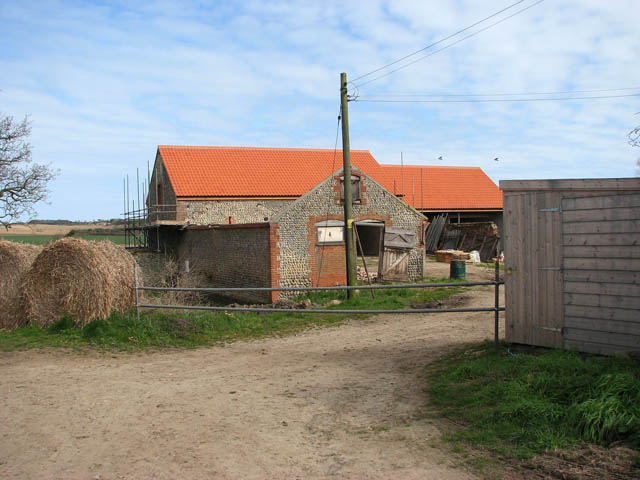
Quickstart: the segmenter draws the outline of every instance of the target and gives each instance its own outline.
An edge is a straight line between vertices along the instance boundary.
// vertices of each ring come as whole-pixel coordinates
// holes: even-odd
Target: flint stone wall
[[[186,223],[193,225],[238,224],[269,222],[275,213],[292,204],[294,200],[203,200],[179,201],[186,213]]]
[[[316,259],[312,258],[311,238],[315,238],[315,232],[309,236],[309,217],[323,217],[327,215],[344,215],[343,205],[338,202],[337,176],[327,180],[294,202],[286,209],[274,216],[274,221],[280,225],[277,231],[280,241],[275,245],[279,248],[278,263],[279,282],[281,287],[312,286],[311,265]],[[420,238],[420,221],[423,217],[367,176],[363,175],[361,177],[363,203],[353,205],[353,216],[356,221],[371,218],[384,217],[386,225],[414,232],[416,240]],[[421,249],[417,245],[410,253],[408,272],[411,281],[422,277],[423,269],[423,257]],[[284,291],[280,296],[286,296]]]

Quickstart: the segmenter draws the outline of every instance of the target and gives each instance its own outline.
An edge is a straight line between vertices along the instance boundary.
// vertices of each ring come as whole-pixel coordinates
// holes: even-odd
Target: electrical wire
[[[615,88],[607,89],[575,90],[569,91],[537,92],[509,93],[502,93],[466,94],[387,94],[359,95],[358,99],[367,98],[365,99],[378,98],[433,98],[456,97],[483,97],[526,96],[558,95],[565,94],[590,93],[624,91],[640,90],[640,86],[638,87]]]
[[[360,76],[352,80],[349,83],[355,82],[361,79],[378,72],[409,58],[437,45],[486,21],[525,1],[526,0],[520,0],[487,17],[452,34],[426,46],[414,52],[385,65]]]
[[[603,96],[569,97],[537,98],[494,99],[472,99],[450,100],[407,100],[389,99],[365,100],[357,99],[353,101],[371,103],[484,103],[507,102],[530,102],[553,101],[591,100],[632,97],[636,97],[640,96],[640,92],[636,94],[615,95]]]
[[[355,85],[358,88],[390,75],[409,66],[445,50],[457,44],[489,29],[533,7],[543,2],[545,0],[539,0],[534,3],[511,14],[485,27],[443,47],[437,50],[405,64],[397,68],[359,84]]]
[[[328,175],[332,175],[335,170],[335,165],[337,153],[337,146],[339,134],[339,130],[342,117],[342,106],[340,106],[339,111],[337,122],[335,141],[334,148],[333,159],[331,171]],[[321,274],[323,262],[324,245],[322,246],[320,252],[320,259],[317,278],[316,279],[316,286],[319,286],[319,282]],[[331,196],[327,196],[327,204],[325,217],[328,221],[330,206],[331,208]]]

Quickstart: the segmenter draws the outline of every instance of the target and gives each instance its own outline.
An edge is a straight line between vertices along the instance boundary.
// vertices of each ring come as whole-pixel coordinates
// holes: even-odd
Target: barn
[[[341,170],[342,156],[340,151],[321,149],[159,146],[150,180],[146,229],[149,248],[176,257],[185,268],[196,268],[205,273],[210,285],[225,287],[255,287],[324,286],[346,283],[343,208],[344,177]],[[389,280],[414,280],[424,276],[424,234],[427,218],[406,200],[406,195],[388,189],[393,179],[367,150],[355,150],[350,153],[353,165],[350,183],[354,200],[353,210],[360,257],[373,258],[372,265],[379,277]],[[479,169],[480,173],[447,195],[451,198],[458,196],[466,200],[479,188],[492,188],[492,195],[500,197],[499,188]],[[274,301],[279,295],[267,293],[248,293],[234,296],[247,301]]]
[[[611,354],[621,351],[640,351],[640,178],[611,178],[606,179],[520,180],[500,181],[504,197],[504,219],[506,315],[506,338],[508,342],[546,347],[565,348],[600,354]]]

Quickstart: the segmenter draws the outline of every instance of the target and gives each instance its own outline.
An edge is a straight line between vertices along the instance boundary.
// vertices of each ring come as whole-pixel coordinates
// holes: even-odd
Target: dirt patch
[[[559,450],[538,456],[529,461],[513,465],[517,468],[512,471],[513,476],[507,476],[506,479],[541,480],[600,480],[604,479],[615,480],[627,480],[633,478],[640,478],[639,474],[635,467],[638,452],[624,447],[614,447],[609,449],[592,445],[582,445],[567,449]]]
[[[414,302],[410,304],[410,307],[414,309],[442,309],[459,308],[463,308],[469,305],[471,298],[469,295],[459,294],[444,299],[420,303],[418,302]]]
[[[0,412],[0,478],[19,479],[231,479],[299,479],[477,479],[463,459],[442,448],[441,422],[424,417],[424,365],[465,344],[493,338],[493,312],[470,313],[406,314],[382,315],[334,327],[310,330],[298,335],[229,344],[196,350],[139,354],[47,351],[1,353]],[[465,306],[491,307],[495,298],[493,286],[474,287],[465,293]],[[493,273],[484,267],[467,268],[468,278],[485,279]],[[436,272],[449,267],[432,264],[429,275],[443,277]]]
[[[473,479],[478,477],[466,469],[463,462],[441,449],[439,422],[421,417],[425,400],[423,371],[426,364],[455,347],[494,336],[492,313],[382,315],[329,328],[315,329],[296,335],[195,350],[134,355],[90,352],[83,354],[56,351],[0,353],[0,404],[0,478],[23,479],[200,479],[204,478],[405,479]],[[481,286],[470,293],[472,305],[486,306],[493,301],[493,289]]]

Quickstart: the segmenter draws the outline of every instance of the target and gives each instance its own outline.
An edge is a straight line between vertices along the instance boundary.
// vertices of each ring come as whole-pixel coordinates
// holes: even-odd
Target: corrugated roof
[[[329,149],[186,146],[175,146],[161,145],[158,149],[177,197],[300,197],[342,166],[342,152]],[[465,209],[502,209],[502,195],[499,189],[479,167],[410,166],[380,165],[367,150],[351,150],[351,157],[353,165],[395,194],[402,194],[402,182],[404,177],[405,202],[418,209],[444,210]]]

